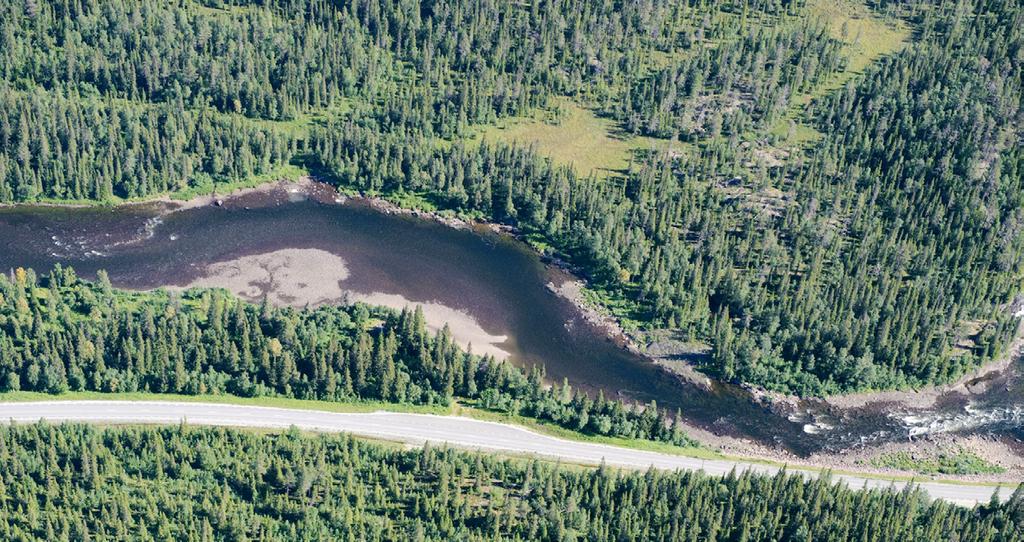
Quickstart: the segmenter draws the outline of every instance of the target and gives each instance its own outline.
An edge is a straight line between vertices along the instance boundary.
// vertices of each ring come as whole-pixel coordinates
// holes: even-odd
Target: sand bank
[[[488,333],[472,316],[463,311],[430,301],[409,300],[401,295],[382,292],[363,293],[346,290],[344,283],[350,274],[343,258],[328,251],[317,249],[286,249],[253,255],[208,265],[200,278],[192,281],[185,287],[214,287],[227,289],[245,300],[258,303],[265,299],[276,306],[313,307],[323,304],[361,302],[400,310],[406,307],[421,306],[429,329],[437,331],[448,325],[455,342],[464,348],[471,347],[474,353],[491,355],[499,359],[507,359],[510,353],[500,347],[508,340],[507,336]]]

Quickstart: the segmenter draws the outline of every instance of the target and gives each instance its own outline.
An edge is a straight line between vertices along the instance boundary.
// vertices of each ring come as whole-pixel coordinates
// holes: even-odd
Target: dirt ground
[[[401,310],[406,307],[421,306],[428,328],[437,331],[447,325],[455,342],[464,348],[471,348],[474,353],[505,359],[510,355],[499,346],[508,340],[507,336],[490,334],[469,314],[438,303],[410,300],[400,295],[381,292],[359,293],[347,290],[343,284],[349,276],[349,271],[343,258],[330,252],[318,249],[285,249],[267,253],[248,256],[209,265],[202,277],[189,283],[186,287],[211,287],[224,288],[249,301],[259,303],[265,298],[276,306],[313,307],[325,304],[359,302]]]

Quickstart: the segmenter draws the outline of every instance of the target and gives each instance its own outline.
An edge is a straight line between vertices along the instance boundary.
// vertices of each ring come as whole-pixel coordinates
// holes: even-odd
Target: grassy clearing
[[[492,142],[497,141],[535,147],[536,152],[549,157],[557,163],[572,166],[582,175],[593,174],[601,178],[627,170],[635,153],[639,151],[665,152],[670,143],[664,140],[620,134],[615,121],[597,116],[590,110],[580,106],[567,98],[552,99],[552,108],[535,111],[532,115],[501,120],[497,125],[479,127],[470,139],[469,143]]]
[[[864,73],[869,66],[883,57],[898,52],[907,44],[910,38],[910,29],[900,21],[885,20],[874,13],[864,4],[856,0],[810,0],[807,5],[808,17],[826,20],[832,37],[844,43],[843,54],[847,60],[846,67],[832,76],[808,93],[795,97],[786,115],[772,126],[770,133],[782,138],[791,146],[798,146],[818,140],[822,135],[804,122],[804,112],[811,102],[845,86],[853,78]]]
[[[386,200],[400,207],[406,209],[412,209],[431,213],[439,211],[438,205],[430,197],[429,193],[402,191],[387,195]]]
[[[290,164],[283,164],[266,173],[228,182],[215,182],[211,179],[187,188],[169,194],[169,198],[183,201],[192,199],[196,197],[213,194],[228,194],[237,190],[251,188],[267,183],[278,181],[295,181],[304,176],[309,176],[309,171],[302,167]],[[146,196],[141,200],[150,200],[153,196]]]
[[[949,452],[923,456],[908,452],[895,452],[883,454],[871,461],[872,466],[884,468],[889,468],[929,475],[942,474],[952,475],[997,474],[1005,472],[1004,468],[990,462],[970,451],[960,448]]]
[[[190,1],[187,5],[198,14],[210,17],[227,17],[244,15],[249,12],[256,12],[257,6],[244,6],[224,5],[217,7],[207,6],[198,1]]]
[[[633,332],[647,330],[657,326],[652,320],[652,316],[645,311],[645,307],[636,301],[633,295],[622,291],[606,290],[588,284],[583,288],[581,293],[587,305],[601,313],[609,315],[615,319],[623,330],[627,332]],[[626,287],[632,290],[636,288],[636,283],[631,283]]]
[[[849,61],[846,68],[816,91],[821,94],[845,85],[847,81],[856,75],[862,74],[867,67],[882,57],[896,52],[903,48],[910,38],[910,30],[900,21],[882,19],[865,5],[855,0],[811,0],[808,5],[810,16],[821,17],[828,22],[832,36],[845,44],[844,53]]]

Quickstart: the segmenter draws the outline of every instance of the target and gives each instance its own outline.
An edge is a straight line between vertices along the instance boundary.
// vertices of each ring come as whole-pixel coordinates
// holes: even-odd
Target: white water
[[[1003,407],[995,407],[981,408],[972,403],[965,406],[961,412],[949,413],[905,414],[892,414],[906,429],[908,434],[911,438],[920,436],[986,428],[993,430],[1006,430],[1024,426],[1024,405],[1014,405]]]

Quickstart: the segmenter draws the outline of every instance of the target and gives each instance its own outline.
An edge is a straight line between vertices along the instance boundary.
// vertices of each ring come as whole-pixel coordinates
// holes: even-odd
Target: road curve
[[[271,428],[296,428],[321,432],[343,432],[362,436],[401,441],[419,445],[429,441],[475,450],[533,455],[579,463],[598,464],[602,461],[609,465],[644,469],[650,467],[671,470],[703,470],[710,474],[721,475],[734,469],[773,474],[780,470],[777,466],[729,460],[707,460],[593,443],[572,441],[543,435],[520,427],[462,417],[384,412],[364,413],[337,413],[321,411],[225,404],[160,401],[75,401],[0,403],[0,419],[16,423],[29,423],[43,420],[54,422],[171,424],[183,422],[194,425]],[[922,481],[917,484],[933,497],[968,506],[990,500],[995,487]],[[834,474],[833,479],[840,480],[855,488],[904,487],[905,481]],[[789,468],[790,472],[816,477],[816,472]],[[1001,487],[1000,498],[1008,498],[1014,488]]]

